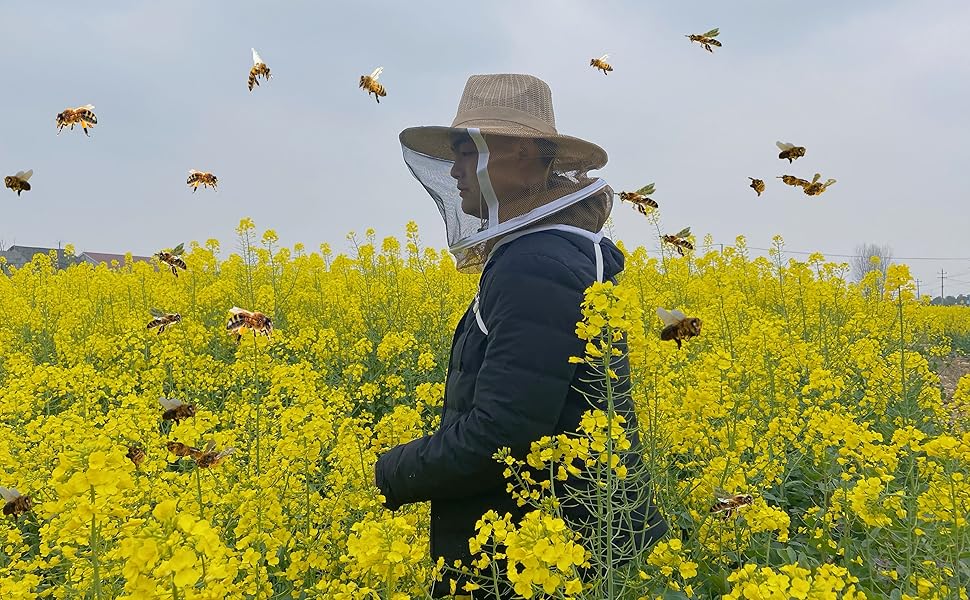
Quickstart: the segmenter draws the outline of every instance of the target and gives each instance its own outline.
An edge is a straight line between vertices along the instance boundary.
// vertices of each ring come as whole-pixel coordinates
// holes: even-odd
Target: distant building
[[[80,264],[85,262],[96,266],[103,263],[110,267],[113,261],[117,261],[119,266],[125,266],[125,255],[121,254],[92,252],[84,252],[77,257]],[[140,262],[151,263],[151,257],[132,255],[132,262]]]
[[[8,274],[10,268],[19,269],[33,260],[36,255],[40,254],[48,256],[51,251],[56,252],[58,258],[56,266],[57,269],[65,269],[72,265],[86,263],[96,266],[103,263],[110,268],[113,261],[117,261],[119,266],[123,266],[125,262],[125,254],[90,252],[84,252],[77,256],[66,255],[63,249],[12,245],[4,251],[0,251],[0,258],[5,259]],[[132,262],[139,262],[152,263],[152,257],[132,255]]]
[[[65,254],[63,249],[40,247],[35,247],[14,245],[9,247],[6,251],[0,251],[0,256],[6,259],[7,266],[17,268],[21,268],[26,264],[32,261],[37,254],[48,256],[51,251],[56,252],[57,258],[57,264],[55,265],[57,269],[64,269],[79,262],[77,257],[69,256]]]

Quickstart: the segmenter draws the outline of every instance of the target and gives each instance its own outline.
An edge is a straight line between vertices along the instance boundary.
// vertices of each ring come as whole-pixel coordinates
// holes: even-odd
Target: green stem
[[[906,407],[906,415],[904,423],[909,424],[909,417],[911,412],[906,405],[906,384],[905,361],[905,343],[904,328],[903,307],[901,289],[899,287],[897,291],[898,303],[898,308],[900,332],[900,363],[901,379],[900,402],[901,407]]]
[[[607,422],[606,449],[607,453],[606,476],[606,545],[605,549],[606,557],[607,597],[611,599],[615,598],[615,591],[614,580],[610,571],[613,565],[613,509],[612,494],[613,490],[612,479],[613,472],[612,459],[614,452],[614,447],[612,435],[612,427],[615,417],[615,411],[611,371],[613,343],[613,327],[607,324],[606,331],[607,344],[604,350],[605,392],[605,397],[607,404]],[[601,497],[603,492],[598,493]]]
[[[260,398],[256,397],[256,404],[255,408],[256,412],[255,426],[256,442],[255,456],[256,466],[256,481],[258,486],[261,478],[261,446],[260,442],[261,436],[261,425],[260,421],[261,415],[261,407]],[[253,351],[254,369],[253,375],[254,383],[254,390],[259,390],[258,365],[258,341],[256,332],[254,331]],[[257,539],[260,546],[260,553],[264,552],[265,548],[262,540],[263,526],[263,512],[260,505],[257,509],[257,525],[258,535]],[[256,579],[256,596],[258,600],[260,595],[259,576],[259,569],[257,566]],[[262,495],[257,497],[261,504]]]
[[[99,529],[98,531],[96,516],[92,515],[90,538],[91,553],[91,559],[93,571],[93,580],[92,582],[94,597],[100,600],[102,596],[99,557]],[[90,495],[92,508],[92,512],[96,514],[96,494],[94,486],[90,487]]]
[[[199,506],[199,516],[200,520],[204,520],[203,506],[203,502],[201,485],[200,478],[200,470],[197,466],[194,470],[197,490],[197,498]]]

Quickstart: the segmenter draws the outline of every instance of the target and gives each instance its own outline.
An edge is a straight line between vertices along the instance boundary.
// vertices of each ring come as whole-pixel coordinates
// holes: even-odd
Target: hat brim
[[[549,135],[524,127],[508,127],[508,123],[500,122],[501,124],[489,125],[484,123],[478,128],[483,135],[513,138],[542,139],[553,143],[557,146],[555,162],[558,171],[587,171],[602,168],[607,163],[608,157],[604,149],[595,144],[579,138],[559,134]],[[452,143],[454,136],[467,133],[467,127],[421,126],[404,129],[398,136],[402,145],[418,153],[448,161],[454,161]]]

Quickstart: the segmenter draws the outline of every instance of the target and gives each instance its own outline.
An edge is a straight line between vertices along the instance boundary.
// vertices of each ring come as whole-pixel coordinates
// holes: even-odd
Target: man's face
[[[477,174],[478,151],[476,146],[472,140],[467,138],[452,145],[455,161],[450,173],[456,182],[461,200],[461,208],[464,213],[480,218],[487,210],[482,199]]]
[[[498,137],[486,138],[489,154],[487,170],[491,184],[500,204],[512,202],[538,183],[543,182],[546,175],[542,162],[538,158],[538,148],[532,140]],[[465,138],[458,141],[452,145],[455,161],[450,174],[455,180],[460,193],[462,212],[480,218],[487,215],[487,206],[482,197],[477,174],[479,153],[472,139]]]

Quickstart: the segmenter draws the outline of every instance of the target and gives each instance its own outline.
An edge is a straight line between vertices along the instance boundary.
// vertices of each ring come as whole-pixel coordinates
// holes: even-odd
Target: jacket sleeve
[[[480,311],[489,328],[485,357],[477,378],[471,410],[451,425],[433,434],[393,448],[379,458],[376,467],[376,482],[386,499],[385,505],[392,510],[407,503],[475,495],[483,491],[504,486],[504,468],[492,457],[499,447],[509,446],[516,453],[528,450],[532,441],[553,433],[568,394],[576,366],[567,359],[582,352],[583,344],[574,332],[581,317],[580,307],[586,287],[568,266],[553,257],[539,254],[521,254],[502,269],[496,268],[482,294]]]

